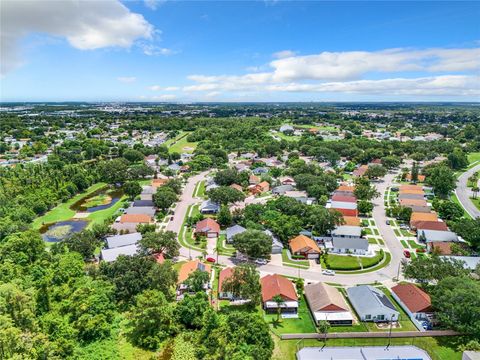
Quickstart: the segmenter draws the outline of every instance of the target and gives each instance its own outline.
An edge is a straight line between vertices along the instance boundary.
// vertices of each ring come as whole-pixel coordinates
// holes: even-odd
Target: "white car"
[[[265,265],[269,262],[265,259],[256,259],[255,262],[256,264],[261,265]]]
[[[324,275],[333,276],[335,275],[335,271],[331,270],[323,270],[322,273]]]

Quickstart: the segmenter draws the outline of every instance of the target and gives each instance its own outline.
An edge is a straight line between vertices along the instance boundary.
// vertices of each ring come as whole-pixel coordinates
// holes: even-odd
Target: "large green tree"
[[[224,292],[230,292],[236,298],[250,300],[249,305],[253,307],[260,305],[261,299],[261,294],[260,277],[258,272],[253,264],[247,264],[242,264],[233,268],[232,276],[225,280],[222,286]]]
[[[269,258],[271,253],[272,247],[272,241],[271,237],[262,231],[249,229],[242,233],[238,234],[233,237],[233,246],[240,252],[254,258]]]

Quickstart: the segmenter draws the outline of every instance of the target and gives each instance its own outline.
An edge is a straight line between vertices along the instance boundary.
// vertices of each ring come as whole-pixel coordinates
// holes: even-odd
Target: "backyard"
[[[273,332],[278,335],[284,334],[299,333],[316,333],[316,328],[308,306],[304,297],[303,296],[299,302],[298,314],[298,318],[286,318],[284,319],[280,317],[280,321],[277,321],[277,313],[269,314],[265,314],[264,317],[266,321],[270,326]]]

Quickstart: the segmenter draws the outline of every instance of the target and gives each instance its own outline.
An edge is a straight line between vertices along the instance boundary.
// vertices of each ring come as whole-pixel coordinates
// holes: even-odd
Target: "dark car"
[[[405,258],[410,258],[411,256],[410,251],[408,250],[404,250],[403,255],[404,253]]]

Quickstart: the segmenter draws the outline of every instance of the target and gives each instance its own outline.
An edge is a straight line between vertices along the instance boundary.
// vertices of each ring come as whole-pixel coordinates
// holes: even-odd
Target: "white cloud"
[[[126,83],[131,83],[135,82],[137,78],[135,77],[117,77],[117,79],[119,82]]]
[[[166,56],[173,55],[177,53],[177,51],[167,48],[163,48],[153,44],[143,43],[139,44],[139,45],[145,55],[152,56]]]
[[[248,73],[244,75],[219,75],[215,76],[197,75],[187,76],[194,84],[183,87],[185,92],[212,92],[216,91],[243,92],[332,92],[395,95],[437,95],[470,96],[480,94],[480,82],[477,74],[480,67],[480,48],[450,49],[435,49],[419,50],[403,49],[389,49],[373,52],[360,51],[348,52],[324,52],[316,55],[292,56],[274,60],[269,64],[271,69],[260,73]],[[375,80],[368,79],[370,74],[375,74]],[[416,78],[412,78],[412,73],[419,73]]]
[[[163,95],[159,95],[151,97],[152,100],[157,101],[171,101],[176,99],[177,97],[176,95],[172,94],[161,94]]]
[[[281,59],[295,56],[297,54],[293,51],[289,50],[285,50],[277,52],[272,55],[274,58]]]
[[[165,2],[167,0],[144,0],[144,3],[146,7],[152,10],[155,10]]]
[[[153,85],[147,88],[152,91],[177,91],[181,89],[182,88],[174,86],[164,87],[164,88],[159,85]]]
[[[39,1],[35,0],[0,1],[0,10],[2,14],[1,41],[1,73],[5,74],[22,64],[22,59],[19,49],[19,43],[22,38],[31,33],[42,33],[67,39],[70,45],[81,50],[90,50],[108,47],[117,47],[128,48],[139,38],[151,39],[155,28],[145,20],[142,15],[133,13],[118,0],[87,1],[65,0],[60,1],[50,0]]]

